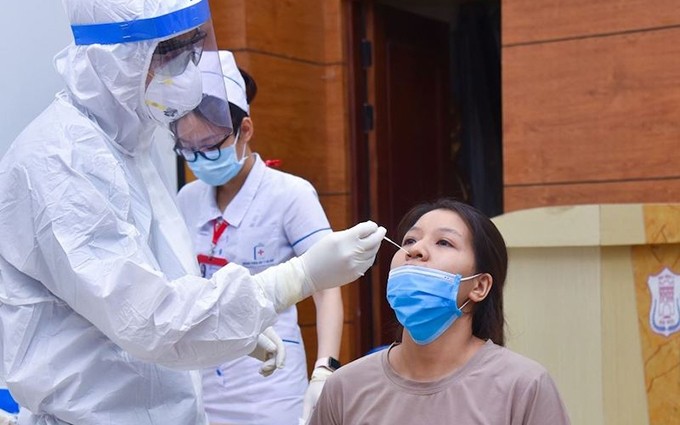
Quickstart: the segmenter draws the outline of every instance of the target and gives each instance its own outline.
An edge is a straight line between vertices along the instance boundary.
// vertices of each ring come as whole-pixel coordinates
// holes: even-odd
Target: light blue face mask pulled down
[[[482,273],[464,278],[459,274],[454,274],[434,269],[418,266],[404,265],[391,270],[389,274],[387,286],[387,299],[391,307],[395,312],[398,320],[406,329],[417,344],[422,345],[431,343],[452,325],[462,314],[461,308],[465,306],[469,300],[459,308],[457,304],[457,299],[460,283],[478,276]]]
[[[197,178],[209,185],[214,186],[220,186],[230,181],[239,173],[243,166],[247,157],[245,155],[246,146],[244,145],[241,159],[237,160],[236,146],[239,137],[239,133],[237,133],[235,140],[230,146],[220,149],[220,157],[216,160],[209,160],[198,154],[196,161],[186,163]]]

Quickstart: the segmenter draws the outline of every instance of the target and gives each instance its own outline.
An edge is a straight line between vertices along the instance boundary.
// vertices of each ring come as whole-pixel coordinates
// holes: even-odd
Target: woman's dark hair
[[[257,94],[257,86],[252,76],[242,69],[238,68],[245,82],[246,100],[249,106]],[[233,103],[229,102],[229,106],[230,112],[234,133],[238,132],[241,126],[243,119],[248,116],[248,113]]]
[[[234,135],[238,132],[241,126],[243,119],[249,115],[242,109],[233,103],[229,102],[229,106],[231,118],[233,129]]]
[[[245,83],[246,99],[249,105],[251,104],[255,97],[257,93],[257,86],[255,81],[253,77],[248,73],[244,69],[238,68],[240,73],[243,78]]]
[[[493,283],[490,291],[485,299],[476,305],[472,320],[472,334],[481,339],[490,339],[498,345],[504,345],[504,329],[503,298],[502,293],[506,278],[508,265],[507,250],[503,237],[490,219],[477,209],[462,202],[447,198],[443,198],[434,202],[418,204],[404,215],[398,226],[399,240],[403,240],[404,236],[424,214],[434,210],[448,210],[457,213],[470,229],[471,241],[475,257],[476,273],[488,273],[493,277]]]

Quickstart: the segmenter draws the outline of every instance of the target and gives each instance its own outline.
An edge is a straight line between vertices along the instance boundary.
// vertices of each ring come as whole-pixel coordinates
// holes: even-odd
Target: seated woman
[[[427,424],[560,425],[571,423],[554,383],[543,366],[504,347],[503,287],[507,270],[507,250],[501,234],[489,219],[471,206],[449,199],[418,205],[405,215],[398,228],[407,254],[401,249],[394,255],[387,284],[387,299],[403,327],[402,342],[353,362],[341,368],[328,379],[311,419],[313,425]]]

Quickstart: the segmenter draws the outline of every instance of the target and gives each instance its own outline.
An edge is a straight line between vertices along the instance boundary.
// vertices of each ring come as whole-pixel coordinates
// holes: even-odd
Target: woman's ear
[[[472,302],[478,303],[485,299],[488,295],[490,291],[493,284],[493,280],[492,276],[488,273],[484,273],[479,276],[473,280],[474,285],[471,291],[469,292],[468,297]]]
[[[250,117],[244,117],[241,123],[240,130],[239,140],[246,142],[246,143],[250,141],[254,133],[254,126],[252,121]]]

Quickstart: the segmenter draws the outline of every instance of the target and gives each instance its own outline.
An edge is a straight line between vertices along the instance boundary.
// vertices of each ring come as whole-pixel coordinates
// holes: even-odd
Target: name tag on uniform
[[[203,278],[210,278],[216,271],[222,267],[226,266],[228,263],[228,259],[203,254],[199,254],[197,257],[201,272]]]

